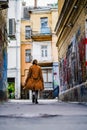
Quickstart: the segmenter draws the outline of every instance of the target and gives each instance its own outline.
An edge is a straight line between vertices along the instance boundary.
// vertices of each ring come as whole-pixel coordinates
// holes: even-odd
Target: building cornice
[[[58,36],[58,40],[56,45],[58,46],[58,45],[63,37],[63,36],[67,34],[68,35],[74,25],[74,24],[76,21],[81,11],[84,7],[86,4],[87,0],[82,1],[84,0],[65,0],[62,10],[58,19],[58,21],[55,28],[56,34]]]
[[[38,7],[36,8],[29,8],[28,11],[32,13],[49,13],[53,11],[57,11],[59,9],[57,7],[53,8],[55,7]]]

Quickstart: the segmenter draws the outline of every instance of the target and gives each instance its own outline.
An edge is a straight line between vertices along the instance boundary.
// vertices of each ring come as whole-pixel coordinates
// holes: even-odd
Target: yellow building
[[[23,14],[21,22],[21,82],[23,87],[27,74],[28,70],[31,64],[33,59],[37,59],[39,63],[39,64],[42,68],[43,73],[45,90],[44,90],[43,94],[39,95],[43,98],[46,98],[46,94],[50,93],[50,91],[52,91],[54,86],[53,85],[53,79],[54,81],[53,72],[54,74],[53,70],[56,68],[55,65],[58,69],[58,57],[56,43],[57,37],[55,34],[54,30],[56,23],[56,22],[58,15],[58,11],[57,7],[53,6],[43,7],[37,7],[33,8],[24,6],[22,15]],[[58,72],[56,72],[56,75],[58,75]],[[58,79],[57,82],[56,80],[57,84],[58,84]],[[57,68],[56,70],[58,70]]]
[[[87,95],[86,91],[87,91],[84,87],[84,86],[87,87],[87,85],[86,85],[82,83],[86,83],[87,75],[87,46],[86,48],[87,40],[87,0],[82,1],[76,0],[72,1],[72,0],[58,0],[58,9],[59,17],[55,28],[56,34],[58,37],[56,45],[58,48],[58,58],[59,64],[60,82],[60,99],[64,100],[83,101],[87,101]],[[85,91],[85,93],[82,92]],[[62,1],[62,3],[60,2]],[[68,92],[67,90],[68,88]]]

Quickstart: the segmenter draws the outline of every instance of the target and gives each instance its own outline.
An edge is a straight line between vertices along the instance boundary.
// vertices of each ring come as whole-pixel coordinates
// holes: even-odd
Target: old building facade
[[[23,1],[19,0],[9,0],[9,5],[8,12],[7,17],[8,15],[7,24],[8,36],[9,38],[7,50],[8,56],[7,71],[7,78],[8,84],[12,84],[15,86],[13,86],[15,90],[14,98],[16,99],[20,99],[21,98],[21,94],[20,83],[21,85],[20,78],[20,43],[21,45],[20,40],[20,34],[21,18],[21,2]]]
[[[30,7],[25,7],[27,6],[23,7],[21,25],[21,82],[23,87],[26,78],[29,67],[31,64],[33,59],[37,59],[42,69],[43,73],[44,80],[44,84],[45,88],[43,94],[40,95],[41,98],[45,98],[47,92],[47,94],[54,89],[55,86],[56,88],[59,82],[56,77],[59,76],[58,73],[58,57],[56,43],[57,37],[55,34],[54,30],[56,23],[56,17],[58,17],[58,11],[57,7],[51,7],[53,6],[47,7],[36,7],[36,6],[32,8]],[[55,80],[54,78],[55,76]]]
[[[87,82],[86,84],[87,76],[87,0],[82,1],[76,0],[63,0],[63,2],[61,5],[61,0],[58,0],[58,4],[59,8],[58,7],[59,16],[55,29],[58,37],[56,45],[57,45],[58,49],[58,58],[59,64],[60,82],[60,99],[63,100],[68,101],[66,100],[77,101],[87,101]]]
[[[7,12],[8,4],[8,0],[4,1],[5,2],[1,1],[0,2],[0,101],[8,99],[7,98],[7,23],[6,25],[7,19]]]

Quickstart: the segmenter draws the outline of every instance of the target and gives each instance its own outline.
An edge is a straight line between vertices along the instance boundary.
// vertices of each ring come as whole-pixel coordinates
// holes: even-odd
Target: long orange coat
[[[41,67],[35,64],[33,65],[29,68],[28,76],[27,76],[25,88],[27,89],[34,90],[43,90],[44,88],[43,78],[42,73]]]

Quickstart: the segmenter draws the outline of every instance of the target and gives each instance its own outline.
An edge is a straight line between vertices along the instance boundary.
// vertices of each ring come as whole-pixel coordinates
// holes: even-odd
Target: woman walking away
[[[32,91],[32,102],[36,104],[38,104],[38,91],[42,91],[44,88],[44,83],[42,73],[41,67],[39,66],[37,60],[35,60],[37,59],[33,60],[33,63],[29,69],[29,70],[25,83],[25,89],[33,90]]]

